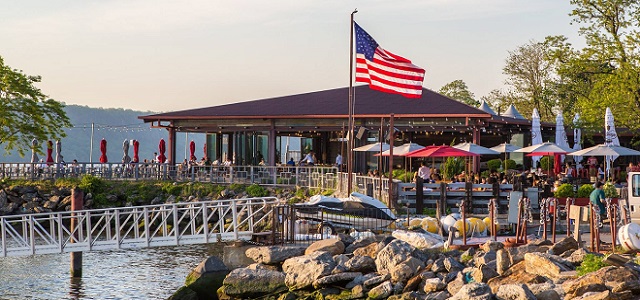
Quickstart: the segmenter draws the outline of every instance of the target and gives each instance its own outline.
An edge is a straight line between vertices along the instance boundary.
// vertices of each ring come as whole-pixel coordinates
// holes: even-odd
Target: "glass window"
[[[631,179],[632,188],[632,192],[634,197],[639,197],[640,195],[640,174],[634,174]]]

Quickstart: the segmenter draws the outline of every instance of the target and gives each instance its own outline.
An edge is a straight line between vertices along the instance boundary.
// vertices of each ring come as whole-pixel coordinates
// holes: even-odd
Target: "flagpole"
[[[349,78],[349,95],[348,112],[349,116],[348,127],[348,148],[347,146],[348,155],[347,159],[348,179],[347,194],[350,195],[352,187],[353,161],[353,129],[354,125],[353,106],[354,106],[353,99],[353,61],[354,63],[353,48],[354,24],[354,14],[358,12],[356,8],[350,15],[350,35],[349,52],[350,57]]]

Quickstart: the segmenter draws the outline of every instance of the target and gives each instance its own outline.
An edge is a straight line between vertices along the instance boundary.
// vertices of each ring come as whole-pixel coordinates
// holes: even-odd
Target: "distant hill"
[[[160,139],[164,138],[168,143],[168,132],[163,129],[152,129],[149,124],[145,124],[136,117],[155,113],[150,111],[136,111],[128,109],[116,109],[94,108],[76,105],[66,105],[65,110],[74,127],[66,129],[67,137],[61,140],[62,154],[66,163],[76,159],[80,162],[90,162],[91,124],[94,123],[93,152],[93,162],[99,161],[100,154],[99,145],[103,138],[107,140],[107,156],[110,162],[121,162],[123,155],[123,141],[137,139],[140,143],[139,157],[141,161],[145,159],[153,159],[153,152],[158,152],[158,146]],[[198,159],[202,158],[205,139],[205,134],[189,134],[188,141],[194,140],[196,144],[196,150],[195,154]],[[178,163],[185,158],[185,133],[177,133],[176,138],[176,153]],[[31,154],[28,150],[24,157],[20,157],[15,150],[13,153],[0,157],[0,162],[29,162]],[[46,153],[46,141],[40,141],[43,153]],[[133,157],[133,146],[129,150],[129,156]],[[47,157],[42,154],[38,154],[42,159]]]

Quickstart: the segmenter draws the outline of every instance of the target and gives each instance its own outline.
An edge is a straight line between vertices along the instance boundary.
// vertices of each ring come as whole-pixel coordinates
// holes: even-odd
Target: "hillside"
[[[76,158],[79,162],[90,162],[91,124],[94,123],[93,154],[92,162],[98,162],[100,155],[99,145],[102,138],[107,139],[107,155],[110,162],[120,162],[123,156],[122,144],[125,139],[130,140],[135,139],[140,142],[140,148],[139,155],[141,160],[153,158],[153,153],[158,151],[159,139],[164,138],[168,143],[168,132],[163,129],[152,129],[149,124],[144,124],[137,116],[153,114],[149,111],[137,111],[126,109],[114,109],[94,108],[76,105],[66,105],[65,110],[74,127],[66,129],[67,137],[61,140],[62,146],[62,154],[65,161],[69,162]],[[189,134],[188,141],[194,140],[196,144],[196,157],[201,158],[203,154],[203,147],[205,140],[205,134]],[[26,152],[25,157],[20,157],[15,151],[0,158],[0,162],[30,162],[30,151]],[[185,133],[178,133],[176,137],[177,141],[177,160],[181,162],[185,155]],[[46,141],[40,141],[43,154],[39,154],[40,158],[45,158],[46,148]],[[133,147],[130,147],[129,156],[133,157]]]

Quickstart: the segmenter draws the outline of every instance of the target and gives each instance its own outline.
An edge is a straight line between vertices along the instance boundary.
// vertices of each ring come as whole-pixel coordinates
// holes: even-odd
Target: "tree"
[[[30,76],[25,74],[20,70],[12,69],[4,63],[4,59],[0,56],[0,144],[3,144],[6,152],[16,149],[20,155],[24,156],[25,150],[30,149],[33,138],[43,141],[49,139],[58,139],[65,136],[64,127],[70,127],[71,124],[63,109],[63,104],[47,97],[34,84],[41,81],[41,76]]]
[[[462,102],[468,105],[476,107],[481,103],[474,99],[474,93],[470,92],[466,84],[463,80],[456,80],[443,86],[439,91],[439,93],[446,96],[451,98]]]

